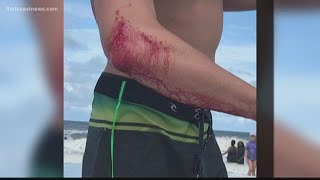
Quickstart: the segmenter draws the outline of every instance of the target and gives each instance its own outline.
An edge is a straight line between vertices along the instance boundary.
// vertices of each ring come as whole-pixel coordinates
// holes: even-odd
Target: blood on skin
[[[195,107],[208,108],[237,115],[231,103],[225,102],[216,98],[210,98],[198,92],[192,91],[185,89],[180,89],[173,87],[168,87],[165,81],[168,80],[169,65],[172,65],[170,61],[170,55],[173,51],[166,43],[165,41],[159,41],[156,37],[141,31],[122,16],[120,16],[120,11],[117,9],[114,25],[112,29],[110,37],[106,43],[106,49],[108,58],[112,63],[114,67],[130,76],[143,84],[152,84],[153,89],[168,97],[183,103],[191,105]]]
[[[167,74],[169,67],[169,47],[165,45],[161,42],[157,41],[155,37],[141,31],[137,28],[132,26],[131,23],[122,16],[119,15],[120,13],[118,9],[115,13],[116,15],[114,26],[113,25],[111,36],[107,43],[107,53],[114,67],[123,72],[124,72],[133,77],[146,79],[146,80],[150,81],[159,87],[164,86],[164,82],[158,78],[160,73],[162,75]]]

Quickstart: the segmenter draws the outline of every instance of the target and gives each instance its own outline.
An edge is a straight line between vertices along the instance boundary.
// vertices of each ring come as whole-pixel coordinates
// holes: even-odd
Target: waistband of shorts
[[[103,94],[112,98],[117,99],[118,97],[122,81],[126,81],[126,85],[122,100],[131,103],[143,105],[156,110],[173,117],[181,120],[196,124],[198,124],[200,118],[203,111],[208,110],[200,108],[195,108],[189,105],[181,103],[169,98],[164,96],[150,88],[143,85],[136,81],[136,80],[120,76],[105,72],[103,72],[98,80],[94,91]]]

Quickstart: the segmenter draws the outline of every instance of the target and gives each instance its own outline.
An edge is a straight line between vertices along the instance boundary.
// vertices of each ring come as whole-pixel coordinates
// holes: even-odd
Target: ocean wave
[[[70,138],[74,140],[77,139],[86,138],[87,136],[87,130],[64,130],[64,139],[70,139]]]
[[[82,138],[78,139],[69,138],[64,140],[64,163],[80,163],[82,162],[82,158],[84,153],[86,141],[86,138]]]
[[[86,138],[79,138],[75,139],[71,137],[72,134],[79,133],[84,133],[84,131],[71,131],[73,132],[68,132],[69,138],[64,139],[64,163],[75,164],[83,163],[82,162],[82,160],[85,148],[86,142]],[[246,175],[248,171],[248,165],[246,164],[243,165],[234,163],[227,163],[226,160],[226,155],[222,156],[228,172],[229,177],[244,177],[248,176]],[[217,142],[222,153],[227,150],[227,149],[230,145],[231,140],[235,140],[237,144],[238,141],[242,141],[246,144],[249,140],[240,137],[234,136],[222,136],[220,137],[216,137]]]

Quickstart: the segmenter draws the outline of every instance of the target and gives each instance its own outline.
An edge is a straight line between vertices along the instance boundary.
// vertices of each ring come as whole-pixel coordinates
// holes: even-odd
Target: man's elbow
[[[142,76],[143,75],[155,75],[160,69],[164,70],[168,70],[169,54],[170,54],[168,45],[167,45],[157,37],[146,32],[141,31],[129,22],[122,18],[117,20],[116,21],[112,30],[110,36],[105,43],[106,45],[105,50],[108,58],[111,62],[115,68],[131,76],[138,75]]]
[[[114,67],[118,70],[131,76],[134,76],[143,72],[151,68],[151,64],[147,61],[151,60],[147,57],[147,53],[142,47],[136,46],[131,42],[124,41],[120,43],[114,43],[108,47],[107,53],[107,57],[111,62],[113,66]]]

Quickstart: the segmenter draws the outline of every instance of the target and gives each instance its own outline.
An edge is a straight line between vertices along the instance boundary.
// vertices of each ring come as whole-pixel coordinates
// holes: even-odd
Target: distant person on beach
[[[227,162],[237,162],[237,148],[235,146],[235,142],[236,144],[235,140],[232,140],[231,142],[231,146],[227,149],[228,150],[221,155],[224,155],[228,153],[227,158]]]
[[[250,136],[250,141],[246,144],[246,148],[245,155],[249,168],[248,172],[248,176],[254,176],[256,175],[255,170],[256,172],[256,137],[255,133],[251,133]]]
[[[239,141],[237,144],[237,163],[240,164],[244,164],[245,149],[244,144],[242,141]]]

